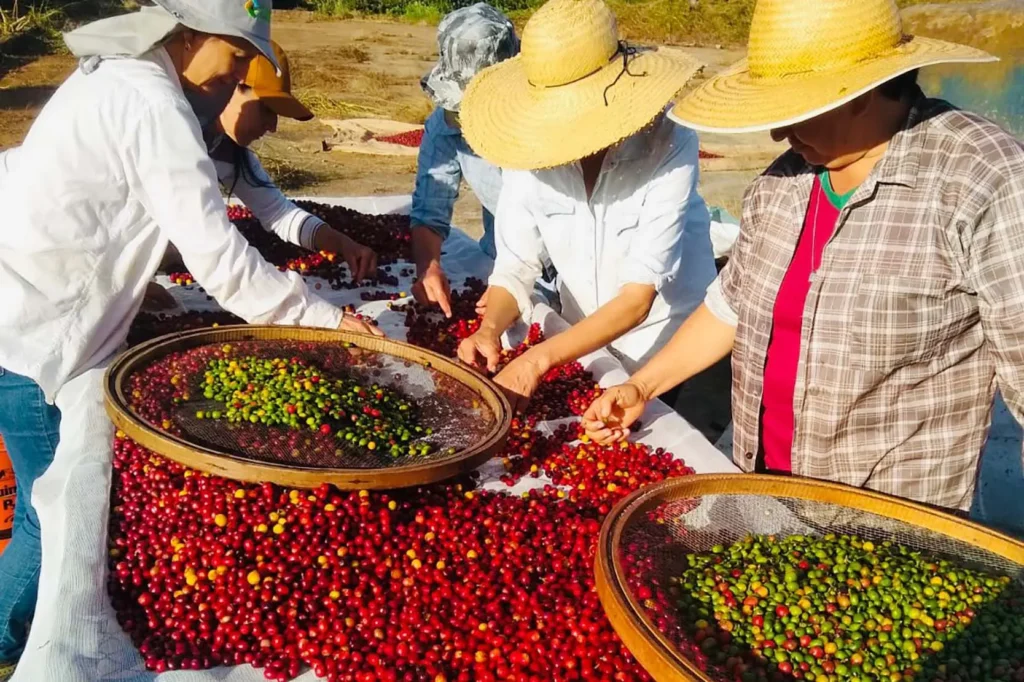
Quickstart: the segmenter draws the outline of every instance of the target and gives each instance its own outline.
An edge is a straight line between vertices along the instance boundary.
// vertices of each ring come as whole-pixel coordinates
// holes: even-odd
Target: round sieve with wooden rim
[[[889,540],[965,566],[1012,577],[1015,595],[1024,590],[1024,544],[990,529],[919,504],[868,491],[820,481],[763,475],[696,475],[666,481],[641,489],[620,501],[603,523],[595,564],[597,592],[610,621],[627,648],[657,682],[697,681],[722,682],[735,677],[710,665],[703,669],[684,653],[686,642],[674,641],[667,631],[682,632],[690,626],[680,614],[656,612],[657,606],[636,596],[641,587],[655,590],[683,572],[687,553],[706,552],[716,545],[728,545],[751,535],[800,535],[849,534],[876,541]]]
[[[496,385],[469,368],[430,351],[388,339],[349,332],[292,327],[240,325],[184,332],[158,338],[128,350],[109,367],[105,379],[105,408],[117,428],[144,447],[194,469],[240,481],[269,482],[307,489],[326,483],[345,489],[390,489],[426,484],[452,478],[477,468],[503,447],[511,422],[511,406]],[[202,400],[167,407],[171,424],[149,423],[133,405],[132,377],[173,354],[187,353],[208,347],[214,352],[225,346],[263,358],[298,356],[323,368],[341,367],[359,379],[402,392],[415,407],[423,424],[432,428],[432,439],[441,445],[427,454],[403,454],[395,456],[382,450],[354,452],[343,443],[331,452],[310,444],[316,434],[310,435],[290,449],[256,451],[236,434],[243,427],[247,437],[258,439],[275,428],[287,433],[285,427],[234,426],[225,421],[198,418],[195,411],[204,407]],[[201,372],[184,378],[198,389]]]

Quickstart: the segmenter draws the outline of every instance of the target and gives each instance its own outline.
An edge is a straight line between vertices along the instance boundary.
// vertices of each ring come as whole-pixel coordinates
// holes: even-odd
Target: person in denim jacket
[[[484,233],[480,243],[482,252],[490,258],[495,258],[494,218],[502,181],[501,169],[478,156],[469,146],[462,134],[459,113],[463,92],[473,76],[484,69],[516,55],[519,50],[519,42],[512,24],[501,12],[483,2],[451,12],[443,19],[438,28],[440,59],[420,83],[437,108],[426,122],[418,159],[418,167],[411,214],[413,260],[417,267],[417,282],[413,289],[414,296],[422,304],[436,304],[450,317],[450,285],[440,262],[442,244],[451,231],[451,220],[461,181],[465,180],[482,204]]]

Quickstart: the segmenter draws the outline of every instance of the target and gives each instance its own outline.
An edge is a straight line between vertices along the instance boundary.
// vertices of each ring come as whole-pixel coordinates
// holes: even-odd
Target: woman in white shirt
[[[0,558],[0,664],[18,657],[26,643],[26,625],[33,617],[40,581],[48,586],[38,600],[42,617],[34,620],[29,651],[46,650],[16,673],[24,680],[104,679],[98,669],[77,679],[64,659],[79,652],[56,652],[45,644],[66,635],[59,629],[73,626],[49,615],[101,612],[112,432],[102,408],[102,369],[121,345],[169,239],[177,244],[190,271],[225,308],[252,322],[372,330],[310,293],[298,274],[281,272],[263,260],[228,222],[215,172],[186,92],[205,97],[236,87],[256,53],[276,62],[269,40],[270,0],[159,0],[138,12],[90,24],[65,36],[68,47],[83,60],[77,70],[60,86],[38,116],[19,151],[16,172],[5,175],[0,194],[5,213],[0,242],[0,433],[13,462],[19,493],[12,540]],[[101,661],[99,650],[83,654]],[[80,485],[68,487],[72,472]]]
[[[276,131],[279,116],[305,121],[311,120],[314,114],[292,95],[289,61],[283,49],[275,42],[270,41],[281,70],[279,75],[266,57],[258,56],[252,60],[245,78],[236,88],[229,102],[211,127],[211,134],[204,133],[219,180],[230,197],[237,197],[266,229],[273,232],[283,240],[313,251],[327,251],[339,254],[357,281],[375,278],[378,254],[289,200],[273,182],[249,146],[264,135]],[[175,299],[155,282],[148,287],[143,307],[153,310],[165,309],[177,305]],[[19,148],[0,152],[0,178],[13,170]],[[170,244],[160,269],[182,267],[180,253]],[[197,105],[198,100],[192,99],[194,110],[207,108]]]
[[[562,314],[574,327],[536,346],[506,366],[495,378],[519,407],[524,406],[547,370],[608,345],[628,368],[640,365],[670,338],[677,326],[698,306],[715,275],[706,205],[697,192],[698,142],[695,134],[668,121],[664,109],[697,68],[684,57],[639,50],[619,41],[614,16],[601,0],[551,0],[532,17],[524,30],[521,55],[485,71],[472,81],[461,107],[466,138],[476,151],[505,170],[496,218],[497,258],[489,283],[486,312],[479,331],[459,345],[461,360],[494,371],[500,359],[500,336],[519,316],[530,317],[532,285],[550,263],[559,273]],[[565,45],[573,45],[572,59],[565,52]]]
[[[288,57],[278,43],[271,41],[280,69],[279,74],[265,57],[257,56],[251,63],[245,78],[240,82],[223,111],[204,135],[219,179],[230,197],[236,197],[250,210],[262,226],[284,240],[312,251],[327,251],[340,254],[356,281],[375,278],[377,270],[377,253],[290,201],[273,182],[249,147],[262,136],[276,131],[279,116],[307,122],[313,118],[312,112],[291,93],[291,75]],[[173,305],[173,298],[168,298],[161,287],[154,285],[147,295],[147,303]],[[180,262],[180,255],[172,244],[161,268],[165,270]]]

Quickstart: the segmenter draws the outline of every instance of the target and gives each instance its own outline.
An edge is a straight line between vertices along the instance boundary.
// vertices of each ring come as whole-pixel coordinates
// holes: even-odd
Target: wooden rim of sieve
[[[940,534],[990,552],[1024,567],[1024,543],[988,528],[920,504],[874,492],[829,482],[781,476],[741,474],[709,474],[675,478],[640,489],[621,500],[606,518],[602,526],[595,563],[596,585],[600,600],[614,629],[630,652],[657,682],[677,682],[682,679],[703,682],[717,682],[681,653],[655,625],[627,586],[626,573],[619,559],[623,533],[635,519],[669,502],[711,495],[744,495],[792,498],[840,506],[885,517]]]
[[[510,403],[494,383],[471,369],[434,352],[390,339],[346,331],[280,326],[234,325],[175,333],[150,340],[123,353],[108,368],[104,381],[105,408],[116,428],[145,448],[193,469],[235,480],[249,482],[270,482],[295,488],[313,488],[325,483],[344,489],[394,489],[432,483],[452,478],[476,469],[504,446],[512,420]],[[495,420],[488,432],[474,445],[444,458],[425,463],[373,469],[299,467],[251,459],[241,455],[199,445],[157,429],[135,413],[125,392],[131,375],[170,354],[212,344],[260,340],[349,343],[353,347],[388,355],[425,366],[456,381],[470,390],[491,410]]]

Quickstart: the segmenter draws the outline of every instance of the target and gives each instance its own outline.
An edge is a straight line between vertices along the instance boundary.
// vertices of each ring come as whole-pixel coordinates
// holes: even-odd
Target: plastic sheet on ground
[[[321,119],[321,123],[332,128],[334,132],[332,137],[324,142],[324,150],[375,155],[404,156],[417,156],[419,148],[381,141],[377,138],[391,136],[423,129],[423,125],[416,125],[383,119]]]
[[[106,534],[111,476],[112,429],[102,408],[102,369],[93,370],[68,383],[56,397],[62,413],[61,438],[54,465],[36,484],[33,498],[43,524],[43,561],[40,598],[31,637],[12,682],[257,682],[264,679],[262,671],[246,666],[198,671],[148,672],[127,635],[120,629],[106,591]],[[700,473],[737,471],[733,464],[683,419],[657,400],[644,413],[640,441],[672,451]],[[491,264],[472,239],[456,229],[444,247],[443,264],[456,288],[468,277],[486,278]],[[388,310],[386,301],[362,302],[359,289],[334,291],[325,286],[316,292],[336,304],[351,304],[379,319],[382,327],[391,337],[405,339],[404,314]],[[312,198],[369,213],[407,213],[410,201],[407,197]],[[603,349],[580,360],[604,386],[622,382],[628,376],[615,357]],[[218,309],[197,287],[179,287],[159,279],[188,310]],[[544,479],[526,479],[512,490],[497,480],[503,471],[494,460],[481,468],[485,488],[514,492],[547,483]],[[569,326],[549,306],[538,304],[532,318],[550,335]],[[412,279],[405,276],[397,287],[370,285],[370,290],[411,291]],[[509,332],[512,341],[526,333],[524,324]],[[296,679],[302,682],[318,680],[309,670]],[[541,426],[550,431],[558,425],[548,422]]]

